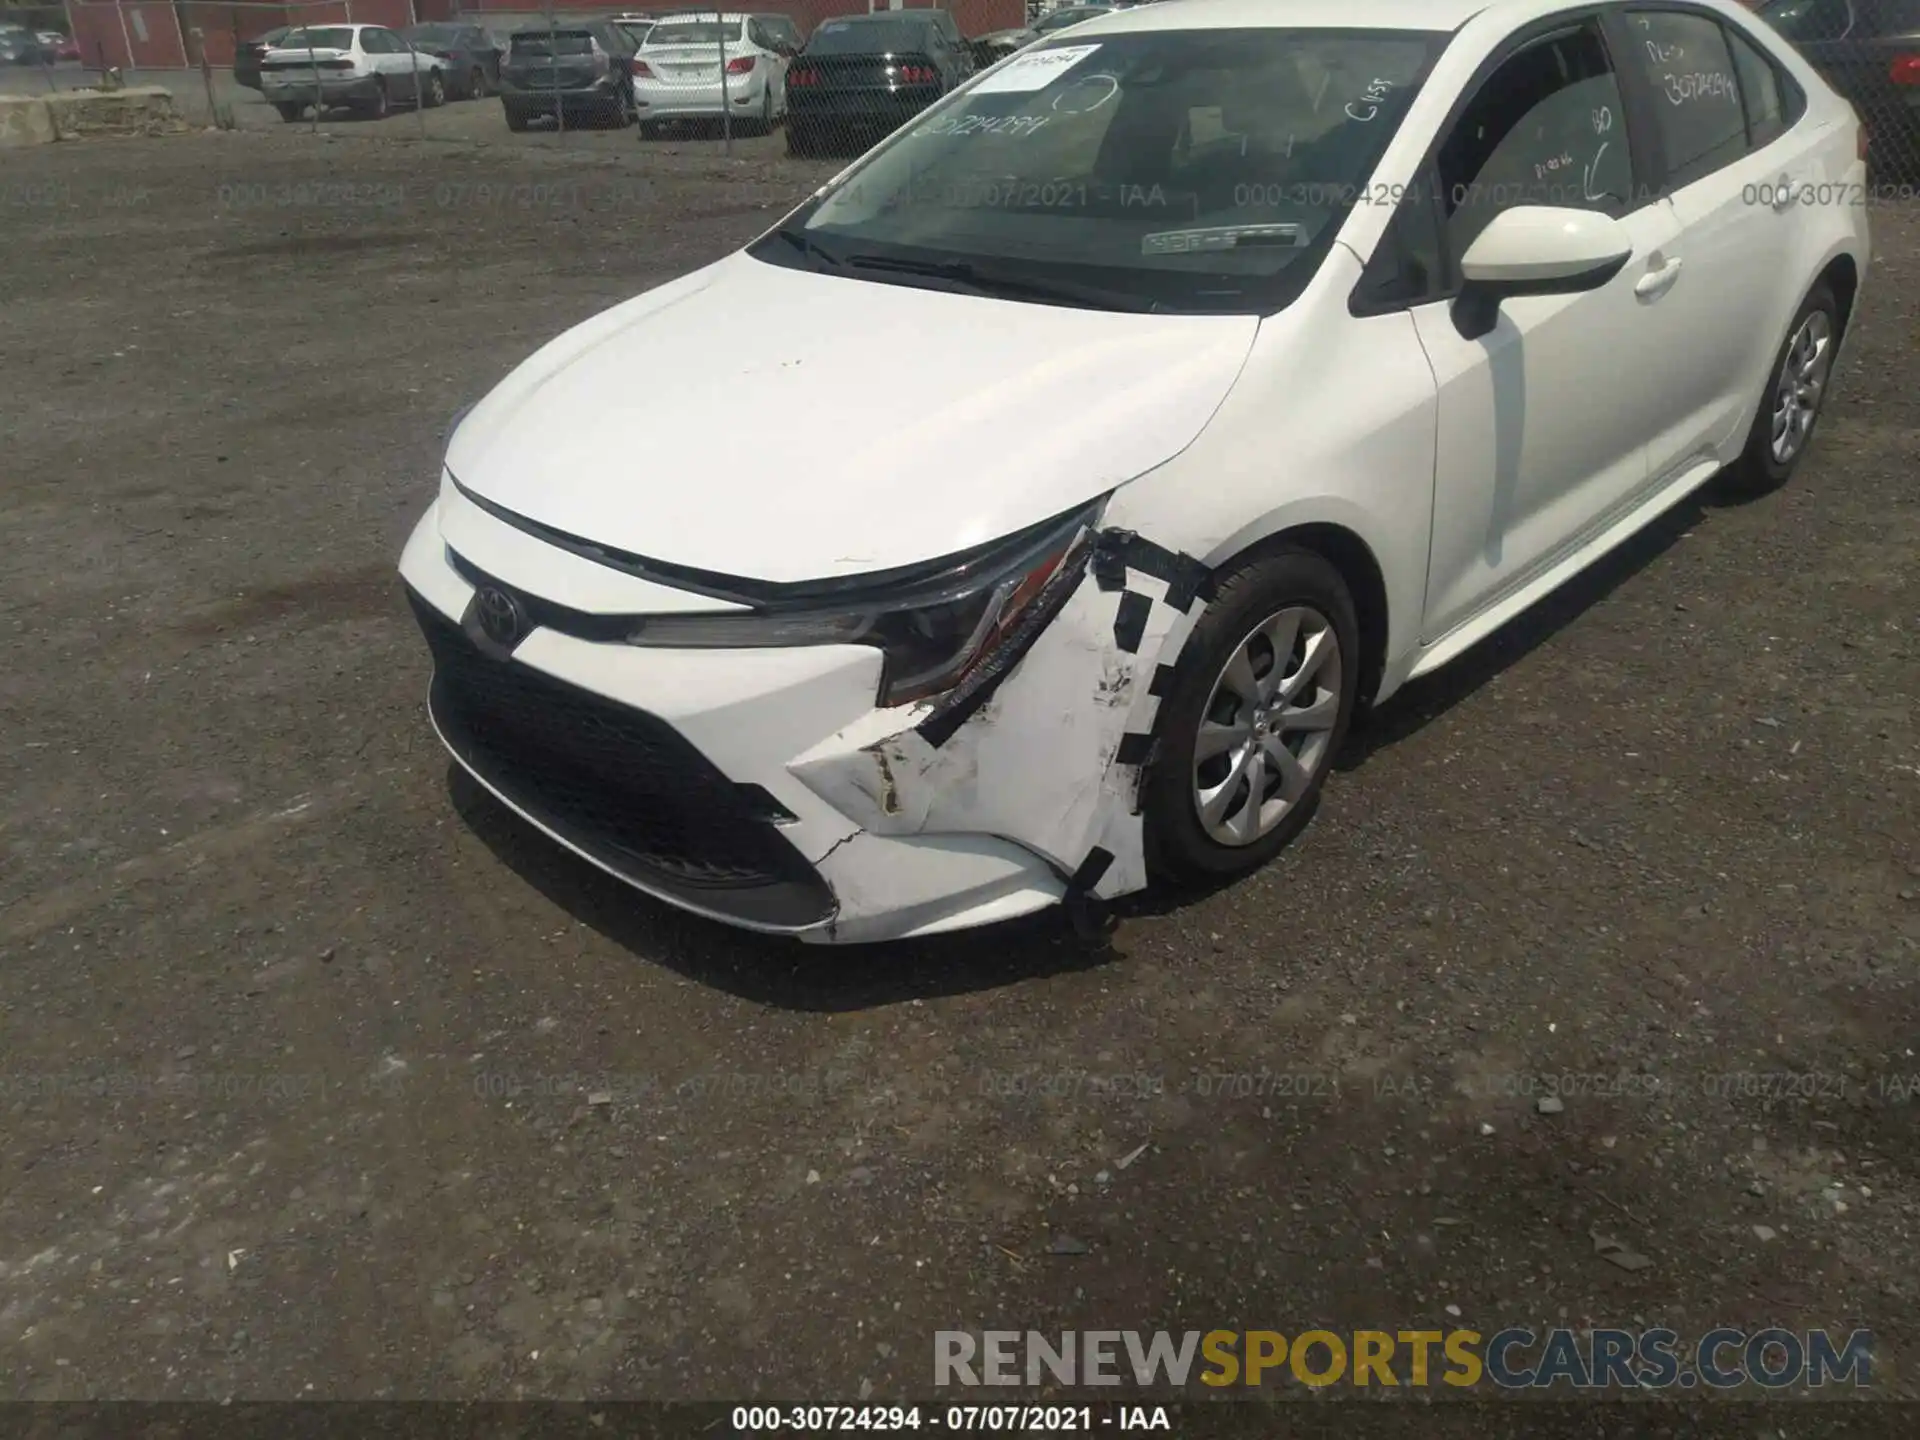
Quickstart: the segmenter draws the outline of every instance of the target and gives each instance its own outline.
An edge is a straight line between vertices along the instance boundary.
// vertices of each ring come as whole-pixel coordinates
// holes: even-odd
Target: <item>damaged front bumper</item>
[[[414,530],[400,569],[436,650],[435,725],[457,761],[511,809],[603,869],[669,903],[734,925],[830,944],[921,936],[1013,918],[1078,895],[1112,899],[1147,883],[1137,784],[1171,666],[1208,597],[1205,567],[1116,528],[1089,534],[990,662],[940,701],[876,710],[882,656],[858,644],[743,650],[672,650],[597,640],[537,622],[505,653],[488,654],[476,597],[491,589],[562,605],[607,583],[607,572],[442,498]]]

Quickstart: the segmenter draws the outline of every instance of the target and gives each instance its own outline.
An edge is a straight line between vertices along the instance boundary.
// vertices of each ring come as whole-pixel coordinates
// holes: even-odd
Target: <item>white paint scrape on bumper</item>
[[[449,738],[448,749],[490,792],[556,840],[635,887],[712,918],[817,942],[868,942],[924,935],[1012,918],[1080,893],[1107,899],[1143,887],[1146,874],[1136,790],[1159,702],[1159,671],[1171,666],[1205,600],[1204,570],[1134,537],[1111,531],[1092,537],[1075,566],[1056,576],[1057,592],[1034,606],[1037,624],[1003,662],[936,704],[876,710],[882,656],[860,645],[722,651],[646,648],[534,628],[503,663],[669,725],[731,783],[764,791],[782,814],[773,827],[832,894],[829,915],[800,924],[765,923],[738,912],[724,888],[702,893],[660,883],[572,834]],[[420,604],[455,627],[468,620],[476,586],[456,567],[442,523],[443,499],[422,519],[403,555],[401,573]],[[494,577],[531,594],[580,593],[609,571],[541,545],[540,582],[522,570]],[[472,515],[447,529],[476,540]],[[626,608],[607,594],[604,614]]]

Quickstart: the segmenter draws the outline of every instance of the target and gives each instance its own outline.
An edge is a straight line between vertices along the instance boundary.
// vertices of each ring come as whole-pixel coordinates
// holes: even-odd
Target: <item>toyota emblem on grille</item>
[[[506,648],[516,645],[523,636],[527,627],[525,612],[517,598],[511,593],[499,587],[489,586],[479,590],[475,596],[476,617],[485,636],[496,645]]]

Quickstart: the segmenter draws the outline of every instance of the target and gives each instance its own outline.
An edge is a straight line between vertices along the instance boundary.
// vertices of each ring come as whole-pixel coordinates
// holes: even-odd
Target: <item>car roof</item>
[[[1087,22],[1089,34],[1204,28],[1369,29],[1404,31],[1447,32],[1456,29],[1481,12],[1494,7],[1513,11],[1517,23],[1533,13],[1544,15],[1565,7],[1563,0],[1428,0],[1287,0],[1283,5],[1271,0],[1179,0],[1175,3],[1148,4],[1116,9]]]

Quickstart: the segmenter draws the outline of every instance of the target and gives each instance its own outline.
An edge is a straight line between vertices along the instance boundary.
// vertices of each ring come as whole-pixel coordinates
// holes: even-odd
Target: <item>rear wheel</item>
[[[530,117],[527,111],[519,107],[511,105],[504,105],[503,110],[507,128],[514,132],[524,132],[529,128]]]
[[[816,151],[815,137],[811,127],[795,119],[790,115],[788,120],[786,138],[787,153],[794,157],[811,157]]]
[[[300,121],[306,109],[305,105],[292,102],[277,102],[275,108],[283,120],[290,123]]]
[[[1308,824],[1353,715],[1361,660],[1356,615],[1350,592],[1336,568],[1316,553],[1290,548],[1251,558],[1218,582],[1215,600],[1203,614],[1179,659],[1141,786],[1149,866],[1157,877],[1178,882],[1224,878],[1252,871],[1268,861]]]
[[[372,119],[384,119],[390,114],[391,104],[384,77],[376,80],[373,98],[367,103],[365,113]]]
[[[475,66],[471,71],[468,77],[467,90],[467,97],[474,99],[484,98],[487,93],[487,84],[484,69]]]
[[[427,74],[422,80],[421,96],[423,105],[427,108],[435,108],[445,104],[447,97],[446,87],[443,73],[436,69]]]
[[[1735,489],[1750,494],[1762,494],[1786,483],[1808,450],[1831,383],[1832,365],[1840,334],[1841,319],[1833,290],[1824,280],[1817,282],[1796,313],[1769,375],[1768,385],[1741,456],[1725,473]]]

